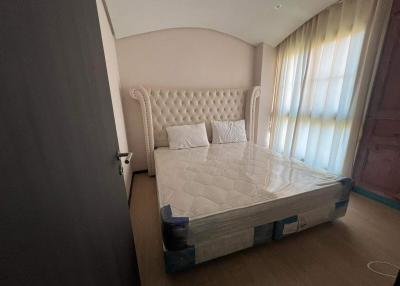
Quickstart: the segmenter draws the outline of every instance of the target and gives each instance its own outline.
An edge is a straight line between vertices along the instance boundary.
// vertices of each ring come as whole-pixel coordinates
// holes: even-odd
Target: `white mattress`
[[[170,204],[173,216],[183,216],[193,220],[233,210],[284,198],[328,187],[341,186],[339,177],[327,173],[319,172],[309,168],[300,162],[287,159],[262,147],[249,143],[234,143],[230,144],[212,144],[208,147],[179,150],[170,150],[166,148],[155,149],[155,155],[158,196],[160,207]]]

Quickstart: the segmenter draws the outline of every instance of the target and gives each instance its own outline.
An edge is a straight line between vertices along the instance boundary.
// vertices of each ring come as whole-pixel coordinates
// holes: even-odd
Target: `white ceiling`
[[[292,32],[302,24],[322,10],[338,0],[105,0],[116,38],[121,38],[142,33],[170,28],[186,27],[207,28],[230,34],[254,45],[263,42],[275,47]],[[275,9],[275,5],[281,5],[281,9]]]

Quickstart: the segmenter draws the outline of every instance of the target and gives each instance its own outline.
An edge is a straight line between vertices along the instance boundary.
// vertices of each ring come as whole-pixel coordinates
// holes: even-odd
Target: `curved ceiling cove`
[[[188,27],[213,29],[239,38],[253,45],[263,42],[275,47],[291,33],[309,19],[338,0],[105,0],[112,25],[117,39],[130,36],[163,29]]]

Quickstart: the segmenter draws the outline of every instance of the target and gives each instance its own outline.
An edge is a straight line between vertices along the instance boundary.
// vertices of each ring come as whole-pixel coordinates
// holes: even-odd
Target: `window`
[[[298,159],[309,165],[340,174],[344,161],[351,123],[350,111],[357,72],[364,36],[364,32],[360,31],[326,41],[308,43],[311,47],[307,49],[307,43],[302,43],[301,48],[293,49],[282,59],[279,83],[276,93],[279,98],[274,105],[275,110],[274,135],[272,141],[272,148],[276,151]]]

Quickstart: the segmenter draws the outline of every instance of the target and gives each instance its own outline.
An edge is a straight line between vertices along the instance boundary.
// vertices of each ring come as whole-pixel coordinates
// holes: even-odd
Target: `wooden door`
[[[84,286],[137,285],[138,277],[132,232],[123,179],[119,174],[119,163],[115,157],[118,148],[116,132],[95,0],[1,0],[0,5],[0,237],[0,285],[41,285],[80,285]]]
[[[395,0],[393,4],[390,20],[377,73],[375,80],[369,108],[363,132],[363,136],[357,156],[355,167],[355,176],[356,184],[364,189],[384,196],[391,199],[400,200],[400,0]]]

